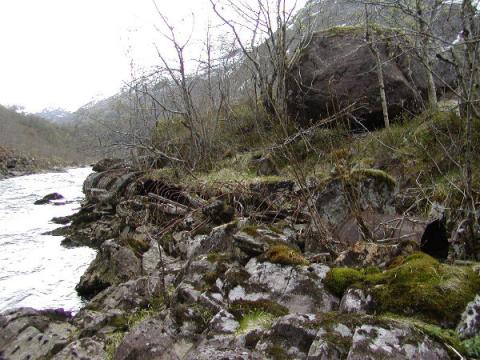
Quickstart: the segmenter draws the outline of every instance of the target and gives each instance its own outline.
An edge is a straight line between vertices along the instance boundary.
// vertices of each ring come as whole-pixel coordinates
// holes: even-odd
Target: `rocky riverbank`
[[[16,153],[13,151],[0,146],[0,180],[13,177],[27,175],[37,173],[58,171],[68,166],[78,166],[78,164],[59,162],[51,160],[37,159],[33,157]]]
[[[103,162],[84,182],[85,203],[79,212],[69,218],[70,224],[54,232],[65,237],[65,246],[87,245],[99,250],[97,255],[75,289],[89,301],[76,315],[57,310],[14,309],[0,315],[0,358],[19,359],[313,359],[451,359],[478,356],[480,290],[479,266],[468,263],[457,265],[446,261],[451,246],[440,214],[424,218],[410,218],[400,215],[410,200],[398,190],[395,179],[380,170],[368,169],[332,174],[326,180],[310,179],[305,183],[267,178],[248,184],[235,184],[226,188],[179,184],[114,162]]]

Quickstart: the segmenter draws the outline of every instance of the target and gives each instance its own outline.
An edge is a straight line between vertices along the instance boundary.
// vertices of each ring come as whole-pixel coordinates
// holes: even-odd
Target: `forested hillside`
[[[82,161],[85,157],[78,150],[78,142],[74,134],[73,130],[65,127],[58,126],[36,116],[19,113],[13,110],[0,105],[0,145],[10,149],[16,153],[20,153],[32,157],[52,160],[60,162]]]

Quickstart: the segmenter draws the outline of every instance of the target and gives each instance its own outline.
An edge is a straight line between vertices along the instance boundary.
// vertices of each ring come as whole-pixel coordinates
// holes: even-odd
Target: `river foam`
[[[52,218],[71,214],[78,208],[83,197],[81,189],[84,179],[91,172],[91,168],[74,168],[64,172],[37,174],[7,179],[0,181],[0,312],[14,307],[29,306],[37,309],[52,308],[62,308],[66,310],[77,311],[83,303],[76,293],[74,288],[81,276],[95,256],[95,250],[86,247],[66,248],[60,245],[62,238],[42,234],[60,226],[49,222]],[[65,196],[67,205],[33,205],[34,201],[51,192],[58,192]]]

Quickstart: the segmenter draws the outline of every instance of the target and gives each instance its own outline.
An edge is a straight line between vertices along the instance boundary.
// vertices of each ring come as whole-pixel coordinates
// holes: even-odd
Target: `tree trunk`
[[[421,38],[420,43],[421,47],[420,52],[421,60],[424,66],[427,79],[427,87],[428,105],[431,110],[436,110],[438,106],[436,90],[436,87],[431,68],[432,64],[430,53],[431,34],[427,23],[425,19],[424,8],[423,10],[424,5],[423,0],[417,0],[416,4],[417,12],[417,20],[419,32]]]
[[[436,91],[436,86],[433,75],[431,69],[431,63],[430,58],[428,54],[428,50],[427,50],[424,56],[425,56],[426,67],[426,71],[428,84],[428,96],[429,108],[433,110],[437,110],[438,106],[437,96]]]
[[[383,114],[385,128],[390,128],[390,123],[388,111],[387,101],[385,91],[383,71],[381,58],[378,49],[373,41],[368,43],[371,49],[375,56],[376,64],[376,68],[379,86],[379,90],[381,99],[382,110]]]
[[[390,128],[390,123],[387,102],[385,90],[382,61],[381,60],[380,53],[376,45],[374,35],[371,35],[370,31],[368,7],[365,3],[365,13],[366,35],[366,40],[370,49],[375,56],[377,76],[378,77],[379,89],[385,128]]]

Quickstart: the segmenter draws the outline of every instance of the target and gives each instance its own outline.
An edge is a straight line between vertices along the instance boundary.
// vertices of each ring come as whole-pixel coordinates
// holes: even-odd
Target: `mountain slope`
[[[77,151],[76,140],[73,131],[65,127],[58,126],[36,116],[19,113],[0,105],[0,145],[9,148],[18,153],[28,154],[29,156],[60,161],[77,161],[82,160],[82,154]]]

